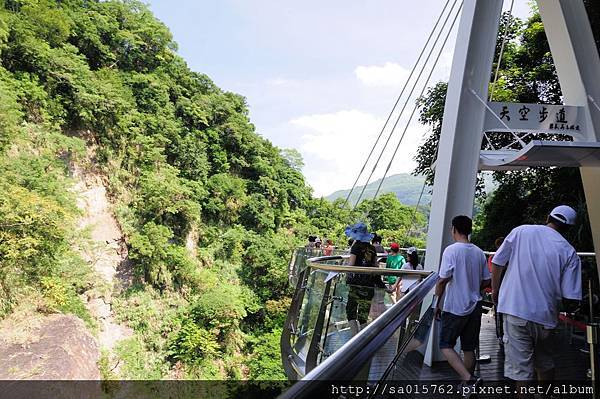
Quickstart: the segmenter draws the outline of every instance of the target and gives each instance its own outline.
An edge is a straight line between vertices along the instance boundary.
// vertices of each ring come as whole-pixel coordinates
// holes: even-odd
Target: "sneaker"
[[[472,375],[470,380],[466,382],[461,382],[460,387],[461,393],[463,398],[471,398],[475,396],[478,388],[481,384],[483,382],[482,378],[476,375]]]

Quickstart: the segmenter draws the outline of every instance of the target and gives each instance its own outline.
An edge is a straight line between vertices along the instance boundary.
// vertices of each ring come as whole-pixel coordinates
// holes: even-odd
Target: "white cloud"
[[[302,135],[302,150],[319,158],[333,161],[340,165],[346,163],[348,158],[355,159],[360,156],[366,143],[370,143],[383,124],[382,120],[371,114],[356,110],[344,110],[333,113],[301,116],[290,121],[292,125],[302,128],[307,133]],[[334,156],[334,153],[345,155],[343,156]]]
[[[305,160],[304,172],[310,185],[314,188],[316,196],[327,195],[336,190],[350,188],[361,168],[384,123],[384,119],[360,110],[353,109],[330,113],[299,116],[288,123],[299,132],[301,141],[300,149]],[[409,128],[388,174],[412,172],[415,165],[413,158],[425,130],[423,126],[413,122]],[[385,152],[380,161],[371,181],[375,180],[383,175],[405,124],[400,123]],[[388,127],[379,143],[370,162],[362,175],[361,182],[365,181],[389,133]]]
[[[383,66],[358,66],[354,71],[356,76],[364,85],[372,87],[399,87],[405,82],[410,72],[405,68],[398,64],[390,62],[386,62]]]
[[[266,83],[271,86],[288,86],[292,84],[293,82],[291,80],[279,77],[275,77],[277,78],[271,78],[266,80]]]

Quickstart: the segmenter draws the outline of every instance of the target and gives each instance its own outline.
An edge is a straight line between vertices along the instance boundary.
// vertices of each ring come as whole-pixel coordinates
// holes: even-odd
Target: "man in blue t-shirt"
[[[443,252],[441,265],[439,271],[440,278],[436,286],[435,294],[437,299],[444,297],[443,308],[440,308],[440,301],[436,301],[436,317],[441,318],[441,329],[439,347],[451,366],[459,375],[464,384],[474,385],[479,381],[478,377],[473,375],[475,364],[475,358],[474,351],[478,345],[481,320],[481,290],[490,284],[491,278],[483,251],[468,240],[472,230],[472,221],[469,217],[462,215],[452,219],[452,232],[455,243],[447,247]],[[464,363],[454,348],[459,337],[464,355]]]

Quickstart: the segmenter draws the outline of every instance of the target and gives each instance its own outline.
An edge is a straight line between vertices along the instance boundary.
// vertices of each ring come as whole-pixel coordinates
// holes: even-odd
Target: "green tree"
[[[167,226],[158,225],[153,222],[149,222],[143,226],[141,232],[133,234],[129,241],[131,246],[130,257],[138,263],[138,271],[148,283],[155,285],[163,290],[173,287],[173,284],[183,285],[183,284],[194,280],[195,268],[194,262],[188,258],[185,248],[171,243],[173,236],[172,232]]]
[[[281,150],[281,154],[288,166],[300,172],[304,166],[304,162],[302,156],[298,150],[294,149],[290,149],[286,148]]]
[[[71,300],[95,284],[88,269],[70,248],[82,245],[75,236],[77,216],[69,175],[74,164],[103,175],[129,250],[129,259],[137,274],[136,285],[114,301],[122,319],[134,328],[136,336],[118,346],[116,352],[123,362],[123,376],[134,378],[161,378],[173,367],[181,367],[186,377],[221,378],[227,375],[242,379],[239,352],[250,351],[248,336],[277,328],[288,297],[287,264],[289,253],[304,235],[315,230],[312,219],[324,233],[342,234],[346,211],[332,207],[323,212],[313,212],[311,191],[300,171],[302,160],[297,151],[282,151],[256,133],[245,97],[219,89],[206,75],[192,71],[176,53],[171,33],[141,2],[133,0],[114,1],[56,0],[12,1],[0,2],[0,259],[0,318],[8,314],[24,295],[44,295],[47,309],[70,312],[86,318],[82,304]],[[273,368],[264,373],[282,374]]]
[[[277,329],[265,334],[254,338],[252,342],[252,349],[249,364],[250,379],[255,380],[266,380],[270,381],[277,380],[285,380],[285,376],[282,371],[279,363],[280,353],[279,342],[281,334],[281,330]]]
[[[373,200],[369,199],[363,200],[358,208],[358,212],[365,212],[372,230],[376,231],[384,229],[393,230],[408,229],[412,223],[413,208],[401,204],[394,193],[388,193],[378,197]],[[423,221],[420,214],[419,218],[416,222]]]

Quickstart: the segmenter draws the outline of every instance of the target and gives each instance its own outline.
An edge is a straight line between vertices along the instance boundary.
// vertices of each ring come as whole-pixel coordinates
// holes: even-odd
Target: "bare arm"
[[[440,278],[437,283],[436,285],[435,292],[435,296],[439,298],[444,294],[447,283],[451,280],[451,276],[447,278]]]
[[[492,266],[492,277],[491,281],[492,291],[492,299],[495,304],[499,303],[498,302],[498,295],[501,281],[502,273],[504,269],[504,267],[493,263]]]
[[[356,255],[352,254],[351,254],[349,258],[348,257],[347,265],[352,266],[354,266],[356,263]]]
[[[444,294],[447,283],[451,280],[452,276],[447,278],[440,278],[436,284],[435,293],[437,300],[434,311],[435,318],[439,318],[441,314],[440,303],[440,298],[442,298],[443,294]]]

